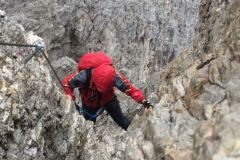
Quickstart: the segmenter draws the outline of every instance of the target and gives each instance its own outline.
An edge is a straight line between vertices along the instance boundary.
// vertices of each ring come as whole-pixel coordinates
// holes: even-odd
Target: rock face
[[[0,79],[0,124],[1,130],[0,137],[0,159],[51,159],[60,157],[60,160],[69,150],[69,143],[67,143],[65,139],[69,139],[68,135],[73,135],[68,133],[72,132],[70,125],[70,123],[64,123],[67,118],[66,113],[69,112],[66,108],[62,108],[62,106],[69,106],[70,104],[56,88],[56,85],[52,81],[50,73],[42,58],[35,58],[26,65],[22,64],[23,57],[20,56],[20,50],[12,47],[7,47],[3,51],[1,46],[0,57],[0,68],[1,72]],[[20,37],[22,41],[16,41],[19,43],[26,43],[29,39],[22,26],[13,21],[3,22],[0,30],[3,31],[7,27],[7,32],[2,32],[4,38],[12,42],[15,40],[15,36]],[[11,27],[8,26],[10,22]],[[75,124],[72,122],[71,126]]]
[[[155,89],[156,91],[158,85],[153,85],[158,81],[159,69],[170,61],[174,57],[181,52],[182,49],[191,47],[193,43],[194,28],[198,19],[198,7],[201,0],[195,0],[190,3],[183,0],[173,0],[175,1],[165,0],[161,1],[157,0],[118,0],[114,1],[110,0],[73,0],[69,1],[57,0],[22,0],[14,1],[12,0],[7,2],[3,0],[2,5],[6,12],[23,25],[27,31],[33,31],[44,39],[51,59],[55,60],[62,56],[70,56],[78,62],[81,52],[100,49],[106,51],[109,55],[113,57],[117,68],[121,69],[138,86],[145,89],[150,94]]]
[[[163,98],[171,96],[179,103],[179,100],[193,117],[201,121],[198,127],[195,126],[192,145],[194,153],[192,159],[211,159],[215,160],[230,159],[239,159],[239,127],[237,115],[239,111],[239,94],[235,91],[239,89],[239,73],[236,71],[239,70],[239,48],[240,44],[239,33],[239,20],[240,16],[239,11],[240,5],[239,1],[223,2],[202,1],[200,12],[200,20],[197,29],[198,35],[194,44],[195,48],[190,52],[186,52],[171,62],[161,74],[162,84],[159,89]]]
[[[48,54],[62,79],[68,72],[73,71],[76,64],[71,58],[76,59],[78,50],[90,50],[103,49],[115,59],[117,67],[142,88],[147,88],[146,91],[155,106],[153,114],[149,116],[136,115],[133,120],[127,132],[118,127],[105,113],[99,117],[96,129],[93,129],[91,122],[86,121],[75,111],[72,103],[61,91],[43,57],[39,55],[31,60],[27,65],[22,64],[23,56],[33,51],[10,47],[1,47],[0,52],[0,159],[84,159],[101,160],[105,159],[148,160],[203,160],[207,159],[220,160],[239,160],[240,145],[239,117],[240,96],[238,92],[240,88],[240,51],[240,12],[240,2],[236,0],[228,1],[213,1],[207,0],[197,1],[123,1],[53,1],[21,1],[0,1],[2,8],[9,17],[2,17],[0,25],[1,29],[0,39],[8,42],[25,43],[29,42],[31,38],[30,29],[42,36],[46,44]],[[137,106],[134,102],[123,96],[119,95],[123,109],[128,114],[127,106]],[[193,36],[194,27],[198,19],[195,36]],[[193,38],[195,40],[191,49]],[[60,52],[64,48],[64,53]],[[16,15],[19,10],[20,14]]]

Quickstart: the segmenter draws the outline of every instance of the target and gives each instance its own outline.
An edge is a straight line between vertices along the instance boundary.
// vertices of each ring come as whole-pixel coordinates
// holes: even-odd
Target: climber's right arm
[[[81,87],[86,81],[87,79],[87,74],[86,70],[82,70],[81,72],[77,73],[74,77],[70,79],[68,83],[69,85],[72,89]]]
[[[74,93],[74,89],[77,90],[75,89],[81,88],[81,86],[85,83],[87,78],[86,71],[84,70],[80,72],[76,72],[66,77],[63,81],[64,88],[65,92],[65,94],[70,96],[73,100],[75,100],[75,96],[76,96]]]

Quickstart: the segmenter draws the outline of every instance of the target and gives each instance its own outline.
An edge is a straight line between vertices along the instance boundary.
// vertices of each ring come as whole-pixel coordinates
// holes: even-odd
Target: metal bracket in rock
[[[42,44],[31,45],[29,44],[20,44],[8,43],[0,42],[0,45],[3,46],[11,46],[22,47],[35,48],[35,52],[34,52],[31,54],[24,57],[24,63],[27,64],[27,62],[28,62],[36,55],[40,53],[42,53],[53,72],[60,84],[63,89],[64,89],[64,87],[60,79],[55,70],[51,64],[44,51],[44,45]]]

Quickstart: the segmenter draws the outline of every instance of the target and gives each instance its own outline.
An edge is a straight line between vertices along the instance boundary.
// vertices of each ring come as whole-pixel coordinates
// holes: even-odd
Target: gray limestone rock
[[[117,92],[124,114],[132,118],[132,123],[127,131],[122,130],[105,112],[98,118],[95,129],[92,122],[86,121],[74,108],[73,102],[64,95],[43,56],[39,55],[30,60],[26,65],[22,63],[24,56],[33,52],[27,49],[23,52],[22,48],[1,46],[0,53],[0,159],[25,159],[63,159],[72,160],[76,159],[101,160],[110,159],[119,160],[123,159],[132,160],[201,160],[205,159],[222,160],[239,160],[240,143],[239,120],[239,70],[240,66],[239,39],[239,12],[240,4],[238,0],[225,1],[195,0],[191,1],[179,0],[165,0],[161,1],[151,0],[128,0],[124,1],[96,0],[65,1],[61,0],[14,0],[6,1],[0,0],[1,10],[6,12],[5,18],[0,19],[0,41],[19,43],[33,43],[39,40],[45,44],[47,54],[61,79],[77,69],[77,62],[84,51],[104,50],[114,59],[115,67],[123,72],[133,83],[144,91],[154,106],[154,112],[149,115],[142,115],[138,105],[129,98]]]

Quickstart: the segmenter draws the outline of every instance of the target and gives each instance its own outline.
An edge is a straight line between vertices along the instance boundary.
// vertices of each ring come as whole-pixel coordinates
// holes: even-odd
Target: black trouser
[[[118,125],[124,129],[127,130],[127,129],[130,124],[130,122],[127,117],[124,116],[120,107],[119,101],[118,100],[116,96],[114,96],[112,100],[105,106],[105,109],[107,112]],[[98,109],[94,109],[87,107],[83,105],[83,115],[86,120],[90,120],[94,122],[96,121],[96,116],[94,119],[94,116],[90,116],[96,114],[98,111]]]

